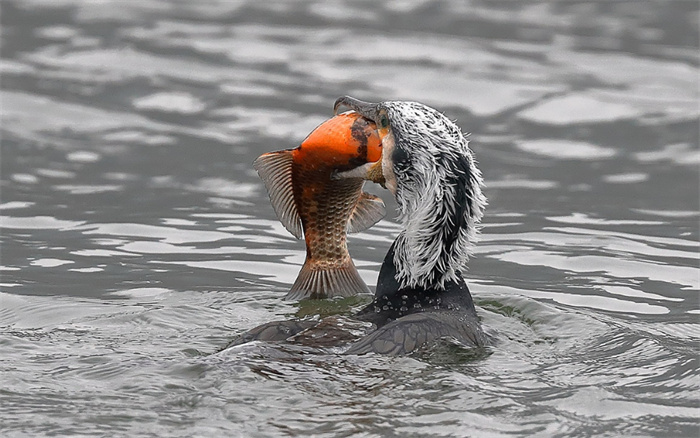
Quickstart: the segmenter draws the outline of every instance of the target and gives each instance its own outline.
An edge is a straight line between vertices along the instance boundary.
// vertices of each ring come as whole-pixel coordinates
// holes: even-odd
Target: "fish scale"
[[[331,181],[329,177],[326,181],[317,178],[309,177],[308,172],[301,170],[293,173],[293,177],[305,187],[298,196],[307,197],[299,202],[299,212],[305,232],[305,238],[307,250],[307,256],[313,267],[320,266],[326,267],[347,265],[350,256],[347,247],[346,227],[354,206],[348,203],[347,199],[352,197],[361,190],[363,182],[354,180]],[[314,192],[311,196],[306,189],[310,185],[314,185]]]
[[[361,177],[340,179],[332,177],[339,172],[345,172],[366,164],[378,161],[381,155],[381,146],[375,123],[354,112],[334,116],[319,126],[296,149],[266,153],[259,157],[254,164],[265,184],[278,217],[288,230],[298,238],[304,235],[306,246],[306,260],[286,299],[345,297],[370,292],[354,265],[347,248],[347,233],[367,229],[383,217],[385,212],[383,203],[378,197],[362,192],[364,181]]]

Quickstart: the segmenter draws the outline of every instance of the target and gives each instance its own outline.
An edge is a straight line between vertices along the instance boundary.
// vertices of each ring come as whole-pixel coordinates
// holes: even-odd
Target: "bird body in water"
[[[345,106],[375,123],[382,146],[382,157],[376,162],[369,162],[349,170],[334,172],[333,180],[362,178],[376,182],[387,188],[396,198],[402,230],[390,248],[381,267],[374,300],[354,316],[358,320],[371,322],[376,329],[348,346],[347,354],[362,354],[370,352],[391,355],[407,354],[440,338],[452,338],[467,346],[484,346],[486,342],[470,292],[462,276],[477,235],[477,226],[483,216],[486,200],[481,190],[483,183],[464,134],[452,121],[434,109],[416,102],[395,101],[368,103],[346,96],[337,100],[334,109]],[[289,332],[295,332],[287,337],[314,330],[318,326],[312,321],[290,322],[280,324],[271,323],[263,326],[270,333],[275,332],[279,340]],[[265,339],[265,336],[252,335],[245,339]]]
[[[385,208],[381,199],[362,190],[364,180],[360,177],[331,179],[332,172],[351,169],[363,164],[377,161],[381,154],[381,145],[373,122],[356,113],[352,112],[335,116],[320,125],[296,149],[264,153],[254,162],[254,166],[267,187],[274,210],[282,223],[295,237],[301,238],[303,233],[306,245],[306,257],[304,265],[286,298],[291,299],[344,297],[370,292],[357,271],[348,252],[346,241],[347,233],[361,231],[373,225],[385,215]]]

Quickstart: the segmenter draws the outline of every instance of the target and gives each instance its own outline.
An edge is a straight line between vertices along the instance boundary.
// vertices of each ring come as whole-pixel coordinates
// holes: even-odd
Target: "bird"
[[[365,323],[370,327],[354,338],[337,334],[342,327],[326,320],[274,321],[252,329],[231,342],[229,347],[255,340],[317,343],[319,339],[342,342],[347,349],[343,353],[357,355],[371,353],[394,356],[410,354],[443,338],[452,339],[467,347],[484,347],[490,342],[481,326],[471,293],[463,276],[469,257],[472,253],[487,202],[482,190],[484,185],[482,175],[470,149],[468,138],[457,125],[437,110],[421,103],[410,101],[384,101],[371,104],[345,95],[334,102],[334,113],[344,106],[375,123],[381,143],[381,156],[378,160],[333,173],[331,179],[361,178],[375,182],[389,190],[396,200],[401,230],[383,260],[372,302],[351,316],[354,320]]]
[[[452,338],[467,346],[481,347],[487,344],[488,340],[481,327],[471,294],[462,274],[472,253],[487,202],[482,190],[483,178],[470,149],[467,137],[457,125],[437,110],[421,103],[410,101],[387,101],[371,104],[345,95],[335,101],[334,112],[344,106],[375,122],[382,144],[382,156],[380,160],[333,176],[338,179],[362,176],[387,188],[396,199],[402,230],[391,246],[382,264],[373,301],[355,315],[357,319],[374,323],[377,329],[351,345],[346,354],[377,353],[391,355],[407,354],[439,338]]]

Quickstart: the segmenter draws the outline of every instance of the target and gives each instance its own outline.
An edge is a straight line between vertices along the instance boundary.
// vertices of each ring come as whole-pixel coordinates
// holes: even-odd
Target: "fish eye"
[[[381,128],[387,128],[389,124],[388,118],[385,113],[380,115],[379,123]]]

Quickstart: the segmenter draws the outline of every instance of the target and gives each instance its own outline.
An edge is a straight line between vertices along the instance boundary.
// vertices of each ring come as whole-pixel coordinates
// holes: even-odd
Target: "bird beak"
[[[379,104],[366,102],[348,96],[344,96],[337,99],[334,104],[334,114],[338,114],[339,107],[344,106],[353,110],[365,117],[377,123],[379,114]]]

